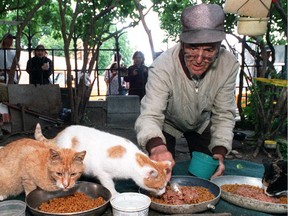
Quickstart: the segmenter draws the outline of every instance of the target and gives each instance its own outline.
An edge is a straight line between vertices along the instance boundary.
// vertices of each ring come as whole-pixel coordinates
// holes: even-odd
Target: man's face
[[[187,44],[183,43],[182,48],[183,46],[184,56],[184,60],[186,65],[190,72],[194,75],[200,76],[207,71],[209,67],[215,60],[217,58],[218,52],[220,45],[219,43],[207,44]]]

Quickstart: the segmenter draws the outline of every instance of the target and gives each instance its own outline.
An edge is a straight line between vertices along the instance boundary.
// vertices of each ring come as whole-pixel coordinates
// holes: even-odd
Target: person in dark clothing
[[[35,56],[32,58],[28,60],[26,70],[29,74],[30,75],[29,82],[31,84],[50,84],[50,82],[49,78],[52,73],[52,67],[53,69],[52,61],[48,58],[46,57],[47,53],[44,46],[42,45],[38,45],[35,50],[34,52]]]
[[[144,55],[141,51],[136,51],[133,55],[133,65],[128,68],[128,76],[125,76],[124,79],[125,82],[129,82],[129,95],[138,95],[140,100],[141,102],[141,100],[145,94],[145,86],[147,82],[148,76],[148,68],[149,67],[145,66],[145,60]]]

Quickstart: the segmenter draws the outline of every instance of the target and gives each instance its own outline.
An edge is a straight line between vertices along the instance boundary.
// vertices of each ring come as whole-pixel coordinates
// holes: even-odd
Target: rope
[[[237,9],[237,13],[238,13],[240,9],[246,5],[249,1],[250,0],[247,0],[241,7]],[[269,11],[270,10],[262,0],[259,0],[265,8]]]

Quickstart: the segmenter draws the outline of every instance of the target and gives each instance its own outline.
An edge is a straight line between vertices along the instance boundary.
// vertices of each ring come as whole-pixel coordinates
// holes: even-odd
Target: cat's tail
[[[39,141],[44,142],[48,142],[48,139],[45,137],[44,136],[42,133],[42,131],[41,127],[39,123],[37,123],[34,134],[34,138]]]
[[[41,124],[37,123],[34,134],[34,138],[38,141],[43,142],[43,143],[56,146],[55,141],[54,137],[53,139],[48,139],[42,134],[42,130],[40,125]]]

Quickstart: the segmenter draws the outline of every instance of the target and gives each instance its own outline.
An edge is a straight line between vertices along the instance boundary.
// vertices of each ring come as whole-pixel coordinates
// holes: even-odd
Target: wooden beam
[[[23,21],[14,21],[0,20],[0,24],[16,25],[20,25]]]

